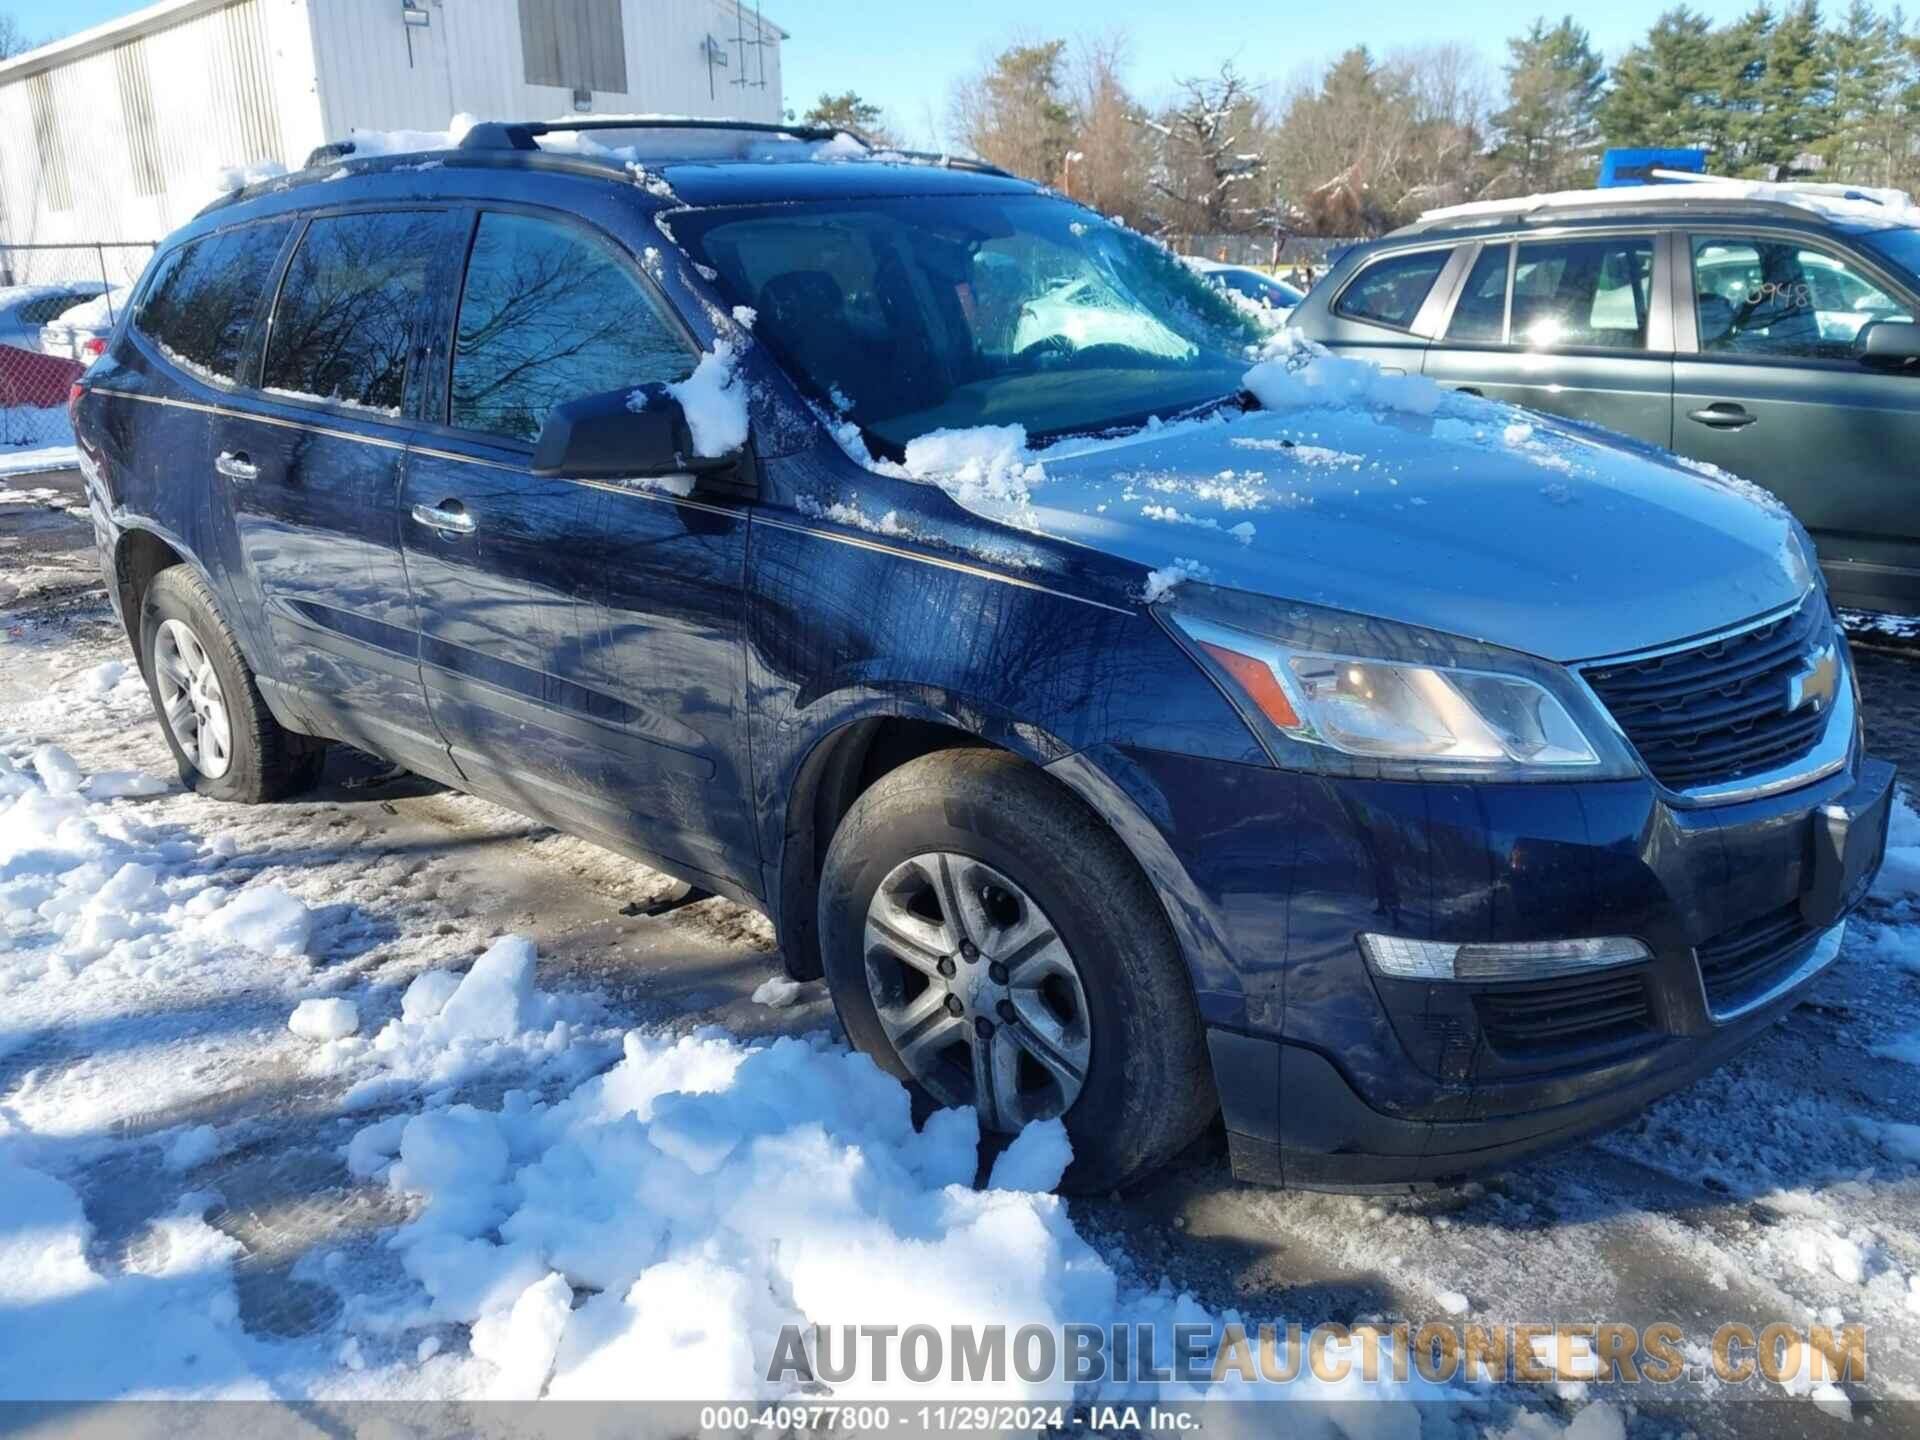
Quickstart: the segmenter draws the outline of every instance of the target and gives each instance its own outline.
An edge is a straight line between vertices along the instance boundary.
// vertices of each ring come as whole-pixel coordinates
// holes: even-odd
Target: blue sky
[[[1250,76],[1279,82],[1302,66],[1363,42],[1381,53],[1396,46],[1459,39],[1474,43],[1497,63],[1506,37],[1527,25],[1538,9],[1483,0],[1369,0],[1350,6],[1194,4],[1171,0],[981,0],[956,5],[914,0],[766,0],[765,11],[792,32],[784,53],[787,104],[801,111],[821,92],[854,89],[883,106],[911,144],[927,143],[929,122],[942,124],[950,85],[991,50],[1015,38],[1069,36],[1124,29],[1132,38],[1132,87],[1145,98],[1160,98],[1184,75],[1209,72],[1229,56]],[[13,11],[30,35],[67,33],[140,8],[124,0],[0,0],[0,12]],[[1616,0],[1605,6],[1572,6],[1605,54],[1612,55],[1634,42],[1673,0]],[[1702,0],[1695,7],[1722,21],[1747,8],[1748,0]]]

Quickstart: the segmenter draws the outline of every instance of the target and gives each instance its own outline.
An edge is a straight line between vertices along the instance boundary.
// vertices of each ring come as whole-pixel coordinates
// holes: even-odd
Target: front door
[[[1912,457],[1920,451],[1920,376],[1863,369],[1853,358],[1853,341],[1863,327],[1876,320],[1912,320],[1917,308],[1892,282],[1859,256],[1793,235],[1730,231],[1691,235],[1690,353],[1681,354],[1676,370],[1673,446],[1680,454],[1721,467],[1772,490],[1808,526],[1838,602],[1865,607],[1920,612],[1920,488],[1913,479]]]
[[[1673,355],[1667,310],[1657,302],[1656,236],[1647,234],[1573,236],[1515,243],[1504,241],[1482,244],[1441,335],[1427,351],[1423,372],[1440,384],[1596,425],[1665,447],[1669,442]]]
[[[449,382],[409,460],[402,506],[403,546],[420,629],[423,680],[434,718],[471,786],[520,810],[749,888],[757,872],[746,769],[741,612],[747,529],[746,507],[673,493],[687,484],[587,482],[532,474],[531,448],[552,405],[646,382],[684,380],[699,357],[664,302],[631,259],[596,231],[559,217],[488,211],[477,216],[463,291],[458,298]]]
[[[415,623],[401,557],[397,505],[409,428],[402,417],[407,373],[428,273],[449,242],[454,216],[442,210],[350,211],[311,219],[291,256],[269,324],[259,386],[241,412],[217,415],[213,422],[214,466],[235,525],[241,559],[264,606],[272,675],[290,708],[319,733],[352,742],[433,775],[446,773],[445,750],[429,719],[419,681]]]

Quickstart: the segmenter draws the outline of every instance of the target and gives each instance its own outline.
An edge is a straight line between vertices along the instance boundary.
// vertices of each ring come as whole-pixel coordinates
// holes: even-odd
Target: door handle
[[[1742,428],[1755,422],[1757,418],[1740,405],[1732,402],[1715,402],[1707,406],[1688,411],[1688,419],[1712,428],[1729,430]]]
[[[260,473],[258,466],[251,462],[245,454],[228,451],[221,451],[216,458],[215,467],[218,473],[230,479],[241,481],[251,481],[257,479]]]
[[[472,534],[476,527],[476,522],[465,510],[460,501],[450,499],[442,502],[440,506],[414,505],[411,512],[413,519],[420,524],[439,532],[460,535]]]

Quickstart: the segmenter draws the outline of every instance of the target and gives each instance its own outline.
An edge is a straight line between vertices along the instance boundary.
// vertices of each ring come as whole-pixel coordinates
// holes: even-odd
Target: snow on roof
[[[1420,223],[1529,213],[1541,209],[1671,204],[1690,201],[1764,201],[1789,205],[1839,221],[1887,226],[1920,226],[1920,210],[1905,191],[1872,187],[1806,183],[1779,183],[1711,177],[1673,183],[1553,192],[1506,199],[1477,201],[1428,210],[1419,215]]]

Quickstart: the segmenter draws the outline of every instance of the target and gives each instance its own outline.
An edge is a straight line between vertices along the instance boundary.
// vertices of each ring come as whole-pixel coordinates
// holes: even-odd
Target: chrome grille
[[[1834,630],[1824,596],[1816,593],[1795,610],[1757,626],[1667,653],[1584,668],[1584,676],[1658,781],[1680,791],[1733,781],[1787,765],[1807,754],[1823,735],[1833,704],[1793,706],[1793,682],[1823,651],[1836,645]],[[1848,683],[1836,670],[1836,685]]]

